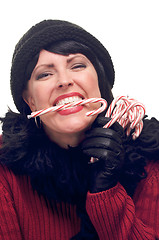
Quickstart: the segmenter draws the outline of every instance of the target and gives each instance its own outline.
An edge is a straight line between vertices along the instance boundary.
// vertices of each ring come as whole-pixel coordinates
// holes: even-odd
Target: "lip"
[[[84,96],[81,94],[77,92],[71,92],[71,93],[60,95],[62,96],[57,97],[53,103],[53,107],[54,106],[61,100],[67,98],[67,97],[78,96],[83,99],[84,99]]]
[[[62,110],[58,112],[60,115],[66,115],[64,116],[72,114],[79,112],[83,109],[83,106],[75,106],[75,107],[67,109]]]

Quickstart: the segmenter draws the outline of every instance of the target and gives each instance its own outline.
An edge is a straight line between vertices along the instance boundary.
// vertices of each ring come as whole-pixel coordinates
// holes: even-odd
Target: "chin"
[[[74,132],[78,132],[86,130],[91,126],[95,119],[94,117],[83,117],[85,118],[80,119],[82,118],[71,119],[66,123],[65,124],[65,130],[67,131]]]
[[[62,138],[62,134],[77,134],[83,132],[84,132],[88,129],[89,129],[92,124],[97,116],[88,116],[90,117],[85,116],[79,117],[72,114],[72,116],[62,117],[60,115],[60,119],[58,118],[50,118],[50,120],[48,121],[43,121],[44,129],[50,132],[50,134],[58,133],[59,134],[60,134]]]
[[[83,124],[84,125],[80,124],[81,125],[71,124],[70,122],[70,125],[65,127],[64,129],[61,129],[61,133],[62,132],[66,134],[68,133],[69,134],[75,134],[79,133],[84,132],[92,125],[90,124],[85,125]]]

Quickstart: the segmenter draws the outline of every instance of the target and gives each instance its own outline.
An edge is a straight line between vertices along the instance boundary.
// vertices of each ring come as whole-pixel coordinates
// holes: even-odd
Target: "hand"
[[[90,192],[94,193],[106,190],[116,185],[124,159],[124,149],[122,144],[124,136],[124,131],[122,127],[117,122],[110,127],[112,128],[102,128],[110,119],[105,117],[98,117],[95,121],[91,129],[86,133],[86,139],[82,142],[81,147],[83,153],[90,157],[99,159],[93,163],[90,163],[89,176],[90,184],[89,188]]]

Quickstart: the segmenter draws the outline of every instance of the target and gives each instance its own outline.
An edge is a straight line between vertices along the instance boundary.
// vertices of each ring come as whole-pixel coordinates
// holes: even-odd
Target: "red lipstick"
[[[82,110],[83,108],[83,106],[74,106],[76,107],[72,107],[59,111],[58,113],[61,115],[67,115],[76,113]],[[71,97],[77,96],[81,98],[82,99],[84,99],[84,96],[81,94],[77,92],[70,92],[72,93],[64,94],[56,98],[53,105],[55,106],[60,100]]]

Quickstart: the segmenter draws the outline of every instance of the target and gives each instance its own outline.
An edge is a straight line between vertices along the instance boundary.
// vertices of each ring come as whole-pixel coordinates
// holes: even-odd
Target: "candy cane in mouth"
[[[96,110],[91,111],[86,113],[86,116],[92,116],[96,114],[98,114],[104,111],[107,107],[107,101],[105,99],[99,98],[92,98],[88,99],[82,100],[74,102],[72,102],[67,104],[59,105],[61,106],[56,106],[48,108],[34,112],[31,113],[31,115],[28,115],[28,119],[43,115],[44,114],[52,112],[54,112],[66,109],[71,107],[80,106],[90,103],[98,103],[98,102],[102,103],[102,106]]]

